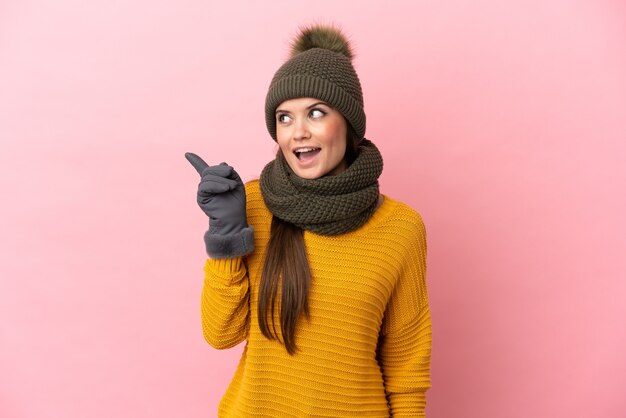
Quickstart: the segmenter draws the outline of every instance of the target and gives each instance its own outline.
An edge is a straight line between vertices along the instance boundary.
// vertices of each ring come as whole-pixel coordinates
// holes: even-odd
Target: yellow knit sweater
[[[271,215],[264,204],[257,180],[246,184],[248,221],[254,228],[255,251],[250,256],[224,260],[207,259],[205,266],[205,279],[201,300],[201,315],[204,335],[209,344],[218,349],[228,348],[247,340],[237,371],[219,406],[219,417],[355,417],[424,416],[426,391],[430,386],[431,325],[426,286],[426,239],[424,226],[418,213],[404,204],[385,196],[383,203],[363,226],[354,231],[336,236],[322,236],[305,230],[304,237],[312,274],[312,281],[309,295],[310,321],[300,317],[296,333],[297,353],[291,357],[279,342],[265,338],[259,329],[257,312],[258,290],[265,252],[270,233]]]

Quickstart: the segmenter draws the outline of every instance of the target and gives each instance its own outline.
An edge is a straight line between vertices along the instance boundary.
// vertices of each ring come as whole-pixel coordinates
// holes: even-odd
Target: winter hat
[[[265,101],[265,115],[267,128],[272,138],[276,141],[276,108],[285,100],[303,97],[311,97],[324,101],[339,111],[348,121],[360,139],[364,138],[366,123],[362,91],[360,83],[351,61],[353,57],[352,49],[344,35],[334,27],[317,25],[302,29],[292,44],[290,59],[281,66],[272,79]]]

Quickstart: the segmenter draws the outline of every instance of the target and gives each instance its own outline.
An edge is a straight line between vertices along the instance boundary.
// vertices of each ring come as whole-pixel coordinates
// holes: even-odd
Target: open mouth
[[[298,159],[298,160],[303,161],[309,160],[310,159],[316,156],[321,150],[321,148],[309,147],[311,148],[301,148],[294,151],[294,153]]]

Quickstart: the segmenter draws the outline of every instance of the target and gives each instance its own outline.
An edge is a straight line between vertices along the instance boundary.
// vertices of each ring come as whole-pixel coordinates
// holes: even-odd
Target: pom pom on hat
[[[364,138],[366,122],[361,85],[351,61],[354,53],[347,39],[337,28],[317,25],[302,29],[292,43],[291,56],[275,73],[266,96],[265,105],[266,126],[272,138],[276,141],[276,108],[284,101],[295,98],[310,97],[324,101],[339,111],[346,119],[360,139]]]
[[[351,60],[354,56],[353,50],[349,42],[339,29],[329,26],[316,25],[302,28],[298,36],[293,42],[291,46],[291,58],[302,52],[315,48],[321,48],[342,54]]]

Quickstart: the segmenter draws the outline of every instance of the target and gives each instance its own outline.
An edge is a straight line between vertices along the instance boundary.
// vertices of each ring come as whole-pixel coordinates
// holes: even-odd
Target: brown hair
[[[258,319],[260,330],[266,338],[281,341],[290,355],[296,353],[295,334],[297,321],[302,314],[309,320],[309,312],[308,295],[311,282],[311,274],[303,234],[303,230],[295,225],[273,216],[271,226],[271,232],[263,268],[259,290],[258,313]],[[348,122],[348,128],[346,152],[344,158],[349,166],[355,160],[358,154],[358,146],[361,140]],[[281,286],[280,313],[280,323],[282,342],[277,332],[274,319],[279,285]],[[271,316],[271,327],[267,317]]]

